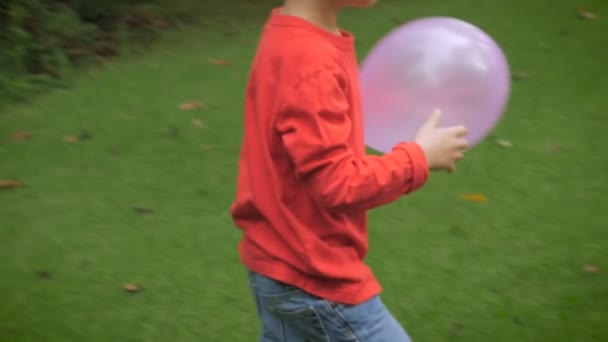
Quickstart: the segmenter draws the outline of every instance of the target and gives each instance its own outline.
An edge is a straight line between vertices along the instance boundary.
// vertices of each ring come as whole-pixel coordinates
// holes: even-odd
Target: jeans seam
[[[331,339],[330,334],[329,334],[321,316],[318,312],[318,311],[314,306],[310,305],[310,309],[314,314],[319,322],[319,325],[321,329],[323,334],[326,341],[331,342]]]
[[[353,342],[361,342],[360,338],[357,335],[355,331],[351,325],[341,312],[338,309],[338,305],[334,305],[332,302],[325,300],[327,306],[330,310],[330,312],[334,314],[337,318],[340,324],[342,324],[348,331],[352,336],[354,338]]]

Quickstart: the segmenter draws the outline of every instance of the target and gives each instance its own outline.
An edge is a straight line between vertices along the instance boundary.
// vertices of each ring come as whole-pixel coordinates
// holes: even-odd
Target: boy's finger
[[[457,126],[453,128],[454,130],[455,135],[458,137],[463,137],[467,135],[468,133],[468,129],[464,126]]]
[[[465,151],[469,149],[471,147],[466,139],[460,139],[460,140],[457,146],[457,149],[461,151]]]
[[[436,127],[438,124],[441,118],[442,114],[441,110],[437,109],[431,114],[431,115],[427,121],[427,123],[425,124],[432,126],[432,127]]]

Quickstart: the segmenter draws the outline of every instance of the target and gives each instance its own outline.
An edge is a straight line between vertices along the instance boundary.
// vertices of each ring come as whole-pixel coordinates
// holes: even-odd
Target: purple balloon
[[[402,26],[390,33],[378,43],[362,63],[360,75],[363,101],[365,142],[367,146],[382,152],[389,152],[395,144],[404,141],[414,141],[417,131],[436,108],[444,112],[439,126],[465,125],[469,131],[469,141],[472,146],[479,143],[496,125],[505,109],[510,92],[510,75],[508,62],[500,48],[485,32],[466,22],[454,18],[432,17],[413,21]]]

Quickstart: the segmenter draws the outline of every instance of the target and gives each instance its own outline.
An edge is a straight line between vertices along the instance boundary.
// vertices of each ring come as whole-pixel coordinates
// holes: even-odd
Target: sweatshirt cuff
[[[394,150],[397,149],[402,151],[406,153],[411,163],[411,170],[412,174],[411,181],[411,186],[407,187],[408,189],[407,193],[412,192],[422,187],[426,182],[429,176],[429,169],[425,154],[421,147],[417,143],[413,142],[404,142],[406,143],[401,143],[395,146]]]

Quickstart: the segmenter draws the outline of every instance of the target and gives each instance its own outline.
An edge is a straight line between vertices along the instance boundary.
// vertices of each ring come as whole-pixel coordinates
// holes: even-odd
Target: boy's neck
[[[340,35],[340,30],[337,21],[338,15],[342,8],[341,1],[333,0],[285,0],[284,5],[280,10],[281,14],[299,17],[312,23],[337,35]]]

